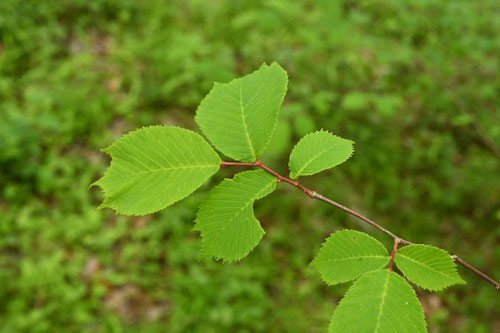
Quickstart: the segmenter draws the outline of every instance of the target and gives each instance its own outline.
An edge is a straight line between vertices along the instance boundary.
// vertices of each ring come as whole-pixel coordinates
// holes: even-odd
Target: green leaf
[[[117,213],[129,215],[144,215],[160,210],[186,197],[199,187],[218,170],[221,162],[220,157],[201,136],[194,132],[182,128],[166,126],[151,126],[126,134],[103,151],[112,156],[111,165],[103,177],[93,184],[101,187],[104,193],[105,199],[99,208],[113,208]]]
[[[263,170],[254,170],[239,173],[232,179],[225,179],[210,192],[198,211],[194,230],[201,231],[202,241],[201,257],[212,256],[229,262],[242,259],[257,245],[264,234],[263,230],[253,213],[253,202],[271,193],[276,188],[276,178]]]
[[[464,284],[466,283],[459,275],[456,269],[455,262],[447,252],[441,249],[432,246],[419,244],[414,244],[399,249],[395,255],[394,260],[397,266],[408,279],[420,287],[430,290],[439,290],[455,284]]]
[[[323,244],[317,256],[311,264],[318,269],[323,279],[327,284],[332,285],[353,280],[370,271],[377,270],[387,265],[389,261],[388,253],[384,246],[376,239],[362,232],[351,230],[341,230],[331,235]]]
[[[268,66],[264,64],[256,71],[241,78],[236,79],[226,84],[216,83],[210,92],[201,103],[197,109],[196,120],[203,132],[216,148],[224,154],[236,160],[244,162],[253,162],[261,155],[271,138],[277,123],[280,105],[283,101],[286,92],[288,79],[285,70],[275,62]]]
[[[312,175],[340,164],[348,159],[353,154],[353,142],[349,140],[338,137],[326,131],[321,130],[304,136],[297,144],[294,148],[290,156],[289,162],[290,178],[295,179],[300,176],[305,175]]]
[[[356,280],[347,292],[334,313],[329,328],[329,333],[359,332],[368,333],[382,332],[387,333],[407,333],[427,332],[423,310],[415,293],[411,286],[397,273],[384,269],[370,272]]]

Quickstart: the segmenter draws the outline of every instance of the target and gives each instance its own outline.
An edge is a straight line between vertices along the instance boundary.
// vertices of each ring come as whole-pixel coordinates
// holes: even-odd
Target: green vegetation
[[[258,159],[273,136],[286,85],[286,73],[276,62],[269,66],[264,65],[254,72],[225,84],[216,84],[198,107],[196,121],[206,136],[221,152],[233,156],[236,162],[223,161],[204,139],[192,131],[172,126],[151,126],[126,134],[103,151],[112,156],[111,165],[102,178],[93,184],[102,187],[105,198],[101,208],[113,208],[117,213],[136,216],[155,212],[188,196],[223,166],[253,166],[262,169],[237,173],[233,178],[227,178],[211,190],[201,204],[197,214],[195,230],[200,231],[202,242],[200,259],[212,256],[225,262],[237,261],[247,256],[261,240],[265,232],[254,214],[253,202],[274,192],[277,183],[283,182],[296,187],[309,196],[329,203],[372,225],[394,239],[393,253],[389,256],[383,244],[367,234],[351,230],[342,230],[329,237],[312,264],[316,266],[327,284],[355,281],[334,311],[328,332],[427,332],[423,308],[409,283],[431,290],[440,290],[456,284],[465,284],[456,271],[455,259],[445,251],[434,246],[413,244],[396,236],[379,225],[325,198],[295,181],[279,175]],[[290,155],[289,167],[293,180],[302,175],[312,175],[341,164],[353,154],[352,141],[341,138],[325,131],[316,131],[301,138]],[[404,278],[391,270],[395,262]],[[400,242],[406,245],[398,254],[397,249]],[[379,270],[388,264],[386,272]]]
[[[427,245],[421,244],[413,244],[405,247],[398,251],[394,258],[395,263],[404,275],[411,281],[420,287],[431,290],[440,290],[454,284],[465,283],[457,273],[455,265],[450,255],[445,251],[441,249]]]
[[[265,197],[276,189],[276,178],[262,170],[240,172],[231,179],[226,179],[213,189],[203,201],[197,214],[195,230],[200,231],[202,239],[201,256],[212,256],[218,259],[221,258],[225,261],[232,261],[239,260],[248,255],[260,241],[265,232],[254,215],[253,203],[258,199]]]
[[[355,281],[335,310],[328,332],[332,333],[349,331],[354,333],[363,332],[427,332],[422,308],[411,286],[397,273],[385,269],[369,272]],[[358,315],[358,321],[353,321],[353,314]],[[365,305],[360,308],[361,301]],[[399,309],[405,309],[405,311],[396,311]]]
[[[242,168],[226,168],[189,198],[154,215],[135,217],[114,216],[112,209],[95,210],[103,198],[101,191],[87,188],[103,175],[110,159],[98,150],[108,146],[117,138],[134,129],[155,124],[166,124],[195,129],[193,118],[197,106],[215,81],[226,82],[274,60],[286,68],[291,79],[275,134],[261,159],[285,175],[290,148],[304,135],[321,127],[356,142],[356,153],[349,162],[304,181],[307,186],[359,210],[406,239],[452,250],[498,279],[498,260],[500,169],[499,57],[500,43],[497,1],[396,1],[188,1],[0,1],[0,332],[324,332],[344,289],[325,286],[315,268],[307,267],[325,238],[336,230],[347,228],[367,231],[390,248],[392,240],[327,205],[312,200],[292,188],[280,186],[264,200],[255,202],[255,210],[267,234],[253,252],[240,263],[228,265],[208,258],[198,262],[200,237],[192,231],[195,214],[208,189]],[[474,275],[460,271],[469,284],[451,287],[436,295],[416,287],[432,332],[490,332],[499,326],[499,293]]]
[[[353,142],[339,137],[325,131],[316,131],[303,137],[292,150],[289,161],[290,177],[295,180],[300,176],[312,175],[340,164],[347,160],[353,154]]]
[[[439,290],[455,284],[465,283],[457,273],[454,260],[443,250],[427,245],[415,244],[403,247],[397,261],[393,261],[399,240],[395,240],[393,251],[390,258],[382,243],[372,237],[361,232],[350,230],[341,230],[331,235],[326,241],[312,264],[317,267],[326,283],[332,285],[349,281],[355,281],[335,309],[329,328],[329,332],[427,332],[423,309],[410,283],[432,290]],[[393,263],[397,265],[404,277],[393,271]],[[380,270],[389,264],[388,269]]]
[[[105,199],[100,208],[112,208],[118,213],[128,215],[143,215],[156,212],[186,197],[199,187],[219,169],[221,162],[220,157],[200,135],[190,130],[171,126],[149,126],[127,134],[115,142],[109,147],[103,150],[111,156],[112,160],[111,165],[103,177],[94,183],[103,189]]]
[[[363,275],[368,272],[381,269],[389,264],[389,254],[383,245],[376,239],[362,232],[351,230],[342,230],[333,234],[327,238],[318,254],[311,264],[317,268],[321,274],[322,279],[329,285],[333,285],[353,280]]]
[[[225,155],[235,160],[243,162],[255,162],[261,155],[271,139],[277,124],[279,111],[287,89],[287,74],[276,62],[269,66],[263,64],[261,68],[252,73],[225,84],[216,83],[211,91],[203,100],[197,110],[195,119],[200,128],[214,146]]]

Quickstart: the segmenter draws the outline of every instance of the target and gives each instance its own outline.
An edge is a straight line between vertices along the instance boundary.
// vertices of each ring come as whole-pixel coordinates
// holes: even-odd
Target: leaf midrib
[[[256,154],[252,143],[249,135],[247,126],[246,121],[246,117],[243,104],[242,89],[243,91],[242,85],[243,87],[243,80],[241,80],[240,83],[239,95],[240,95],[239,101],[240,103],[240,108],[242,116],[242,121],[244,129],[245,134],[251,151],[252,152],[253,160],[256,160]]]
[[[405,258],[423,267],[440,274],[448,278],[454,279],[455,277],[448,275],[438,270],[437,270],[430,266],[424,264],[403,254],[397,253],[398,256],[401,257]]]
[[[317,154],[313,157],[306,163],[304,164],[302,168],[295,173],[295,177],[300,176],[301,172],[310,164],[315,160],[321,155],[332,149],[332,148],[329,147],[325,149]]]
[[[316,264],[330,263],[331,262],[345,261],[358,259],[375,258],[388,258],[388,256],[384,255],[378,255],[376,256],[359,256],[346,258],[332,259],[321,261],[316,261]]]
[[[126,176],[134,175],[133,176],[147,173],[151,173],[158,172],[174,170],[183,169],[203,168],[214,167],[218,166],[218,164],[211,164],[207,165],[203,165],[183,166],[166,168],[152,169],[144,171],[137,172],[133,172]]]
[[[268,188],[272,186],[275,183],[271,183],[254,195],[252,199],[242,206],[237,210],[236,211],[232,217],[228,218],[227,222],[223,227],[219,229],[218,235],[216,236],[215,241],[217,241],[226,228],[234,221],[236,217],[240,215],[243,211],[246,208],[259,198],[261,194],[262,193],[268,190]]]
[[[390,272],[388,272],[385,284],[384,283],[384,288],[382,292],[382,297],[381,301],[380,308],[377,318],[377,323],[374,331],[376,332],[379,330],[381,317],[383,309],[384,303],[385,303],[385,299],[387,296],[387,291],[390,278]]]

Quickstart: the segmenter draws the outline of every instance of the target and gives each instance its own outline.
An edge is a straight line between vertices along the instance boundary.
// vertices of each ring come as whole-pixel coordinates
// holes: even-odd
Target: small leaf
[[[228,261],[239,260],[247,255],[257,245],[264,234],[263,230],[253,213],[253,202],[271,193],[276,188],[276,178],[262,170],[240,172],[232,179],[225,179],[209,193],[206,199],[201,205],[197,215],[195,230],[201,231],[202,241],[201,257],[212,256]]]
[[[385,269],[370,272],[356,280],[347,292],[334,313],[329,328],[329,333],[360,332],[369,332],[400,333],[405,332],[409,333],[426,332],[426,324],[422,307],[412,287],[397,273]]]
[[[216,148],[224,154],[236,160],[244,162],[253,162],[261,155],[271,138],[277,123],[280,106],[283,101],[286,92],[288,79],[286,73],[282,67],[275,62],[268,66],[264,64],[256,71],[241,78],[236,79],[226,84],[216,83],[211,91],[200,104],[197,110],[196,121],[204,133]]]
[[[331,235],[323,244],[317,256],[311,264],[319,270],[323,280],[330,285],[341,283],[353,280],[370,271],[377,270],[387,265],[389,261],[388,253],[384,246],[376,239],[362,232],[351,230],[341,230]]]
[[[290,156],[289,162],[290,178],[295,179],[300,176],[305,175],[312,175],[340,164],[347,160],[353,154],[353,142],[349,140],[338,137],[326,131],[321,130],[304,136],[297,144],[294,148]]]
[[[420,287],[430,290],[440,290],[455,284],[465,284],[457,272],[455,263],[449,254],[443,250],[432,246],[420,244],[414,244],[399,249],[395,255],[394,260],[397,266],[408,279]]]
[[[160,210],[186,197],[199,187],[218,170],[221,162],[220,157],[201,136],[192,131],[176,127],[166,126],[151,126],[126,134],[103,151],[112,156],[111,165],[103,177],[93,184],[101,187],[104,192],[105,199],[99,208],[112,208],[118,213],[128,215],[144,215]]]

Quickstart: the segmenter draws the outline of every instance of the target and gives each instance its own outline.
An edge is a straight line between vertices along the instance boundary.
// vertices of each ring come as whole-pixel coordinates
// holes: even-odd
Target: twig
[[[223,161],[220,166],[222,167],[227,166],[257,166],[278,178],[277,179],[278,182],[285,182],[298,188],[308,195],[309,197],[323,201],[340,209],[350,214],[367,223],[390,236],[395,240],[393,253],[391,256],[391,260],[389,268],[392,269],[392,260],[398,244],[407,245],[412,245],[412,242],[405,240],[391,232],[375,222],[360,214],[332,200],[321,195],[316,192],[306,188],[298,183],[298,181],[294,181],[280,175],[266,166],[262,164],[260,160],[256,160],[256,162],[252,163],[229,162]],[[472,266],[455,255],[451,255],[454,261],[466,268],[494,286],[498,290],[500,290],[500,284],[492,278]]]
[[[289,179],[280,175],[266,166],[262,164],[260,160],[256,160],[256,162],[252,163],[246,163],[230,162],[222,161],[221,166],[220,164],[221,167],[226,166],[236,165],[241,166],[257,166],[278,178],[278,181],[282,181],[294,186],[300,189],[309,196],[312,197],[313,193],[314,192],[304,187],[297,182]]]
[[[500,290],[500,284],[482,272],[478,270],[460,258],[456,255],[452,255],[451,257],[458,263],[463,266],[465,267],[479,276],[493,285],[494,285],[497,290]]]
[[[392,271],[392,269],[395,253],[396,255],[398,244],[399,244],[399,240],[398,239],[394,239],[393,251],[392,252],[390,256],[390,260],[388,268],[389,271]]]
[[[328,203],[347,212],[352,215],[371,225],[376,228],[390,236],[396,240],[400,243],[404,245],[412,245],[413,243],[403,239],[373,221],[354,211],[338,203],[319,194],[314,192],[311,197]]]

